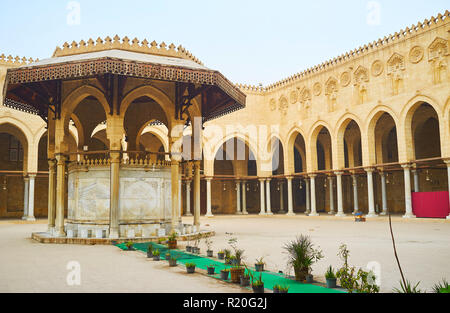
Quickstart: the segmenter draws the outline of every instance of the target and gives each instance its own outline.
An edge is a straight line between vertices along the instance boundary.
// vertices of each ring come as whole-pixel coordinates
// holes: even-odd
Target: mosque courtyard
[[[47,227],[47,220],[38,220],[33,223],[10,219],[0,221],[0,292],[120,292],[205,293],[241,293],[250,291],[235,285],[225,283],[202,274],[186,275],[184,267],[170,268],[166,262],[155,262],[147,259],[143,252],[125,252],[113,246],[51,245],[40,244],[30,239],[31,232],[44,232]],[[314,243],[323,250],[324,258],[313,267],[314,280],[324,283],[324,273],[329,265],[338,268],[343,264],[337,255],[339,246],[343,243],[348,245],[350,252],[350,264],[365,268],[369,262],[378,262],[381,281],[381,292],[392,292],[393,287],[399,287],[400,276],[394,256],[387,217],[370,218],[366,223],[355,223],[352,217],[338,218],[323,215],[319,217],[308,217],[301,215],[295,217],[279,216],[237,216],[224,215],[211,218],[201,218],[202,229],[213,230],[217,233],[212,239],[214,252],[228,247],[228,240],[233,237],[238,239],[238,246],[245,250],[244,261],[253,266],[257,258],[263,257],[269,270],[275,272],[281,271],[286,272],[286,256],[283,251],[283,245],[301,234],[310,235]],[[420,281],[420,289],[430,292],[434,284],[445,278],[450,277],[448,262],[450,258],[450,230],[448,220],[426,219],[406,220],[397,215],[393,220],[393,227],[399,256],[403,270],[407,279],[416,283]],[[79,263],[81,278],[80,285],[70,286],[67,282],[67,277],[70,272],[66,265],[74,261]],[[207,247],[202,241],[200,245],[203,255]],[[183,222],[192,224],[192,219],[184,217]]]

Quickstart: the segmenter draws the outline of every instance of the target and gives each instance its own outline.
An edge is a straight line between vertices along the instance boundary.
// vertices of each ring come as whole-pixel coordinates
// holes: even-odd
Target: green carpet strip
[[[149,245],[153,245],[153,250],[160,250],[160,255],[162,260],[165,259],[166,253],[170,253],[171,256],[176,258],[179,264],[195,263],[197,268],[201,269],[206,271],[208,266],[214,266],[216,270],[216,274],[210,276],[220,280],[220,271],[223,269],[231,268],[231,266],[217,260],[193,254],[179,250],[169,250],[166,246],[153,243],[137,243],[133,244],[133,248],[146,253]],[[264,271],[262,274],[262,279],[266,289],[272,290],[275,285],[289,286],[289,293],[342,293],[342,291],[334,289],[330,289],[320,286],[302,283],[287,278],[280,274],[268,271]],[[259,272],[255,272],[253,268],[250,268],[255,278],[259,278],[260,274]],[[127,250],[125,243],[116,245],[119,248],[123,250]]]

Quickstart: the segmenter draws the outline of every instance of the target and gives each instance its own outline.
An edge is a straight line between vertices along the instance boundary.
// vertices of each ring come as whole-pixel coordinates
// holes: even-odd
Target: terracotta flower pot
[[[168,241],[168,248],[171,249],[176,249],[177,247],[177,242],[176,240],[174,241]]]
[[[302,281],[302,282],[306,280],[306,276],[308,275],[308,271],[303,269],[294,269],[295,273],[295,277],[296,281]]]
[[[243,268],[231,268],[230,270],[230,274],[232,283],[240,283],[240,277],[244,275],[245,271],[245,269]]]

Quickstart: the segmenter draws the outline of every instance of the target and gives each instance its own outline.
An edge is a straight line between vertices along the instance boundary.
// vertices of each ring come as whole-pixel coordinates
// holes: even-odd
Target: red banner
[[[416,192],[412,194],[412,199],[413,213],[419,218],[445,218],[450,215],[450,207],[449,192]]]

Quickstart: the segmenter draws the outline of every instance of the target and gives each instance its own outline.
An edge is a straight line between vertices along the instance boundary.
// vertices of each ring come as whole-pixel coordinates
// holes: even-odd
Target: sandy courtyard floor
[[[192,276],[185,274],[183,268],[169,268],[165,262],[155,262],[147,260],[143,254],[138,252],[124,252],[111,246],[42,245],[29,239],[32,232],[41,232],[46,230],[46,220],[41,220],[31,224],[18,221],[0,221],[0,292],[203,292],[236,293],[243,292],[241,288],[218,281],[199,274]],[[300,234],[308,234],[323,251],[325,258],[314,266],[315,280],[324,281],[323,274],[329,265],[336,267],[342,265],[337,254],[340,243],[346,243],[350,250],[350,264],[365,268],[369,262],[378,262],[380,266],[382,292],[391,292],[393,287],[398,287],[400,276],[394,257],[387,218],[370,219],[367,223],[356,223],[350,218],[338,218],[325,216],[311,217],[299,216],[295,217],[275,216],[270,217],[248,216],[221,216],[210,219],[202,218],[202,228],[216,230],[217,236],[213,238],[214,251],[228,247],[227,240],[231,237],[238,237],[238,247],[245,249],[245,261],[252,265],[256,258],[264,256],[268,268],[273,271],[286,271],[286,256],[283,250],[283,245]],[[398,252],[406,278],[414,282],[421,282],[420,287],[429,291],[434,284],[444,278],[450,279],[450,221],[441,220],[406,220],[396,217],[393,222]],[[81,286],[67,286],[66,277],[70,271],[66,267],[70,261],[77,261],[81,267]],[[185,218],[183,222],[192,222],[190,218]],[[201,244],[203,254],[205,245]]]

